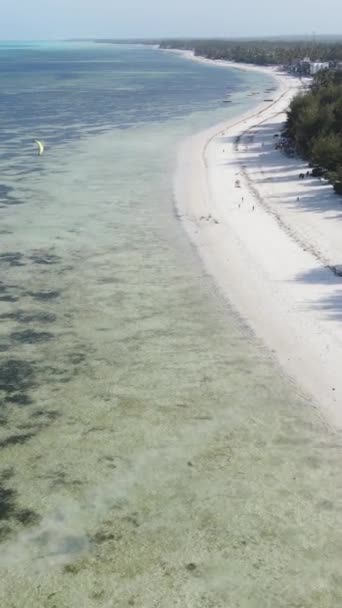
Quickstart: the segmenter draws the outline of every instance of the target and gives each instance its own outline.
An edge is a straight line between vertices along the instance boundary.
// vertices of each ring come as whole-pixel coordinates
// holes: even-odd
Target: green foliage
[[[317,73],[315,77],[310,91],[294,98],[288,111],[287,122],[284,134],[290,143],[302,157],[308,159],[314,168],[313,175],[325,175],[333,185],[336,193],[342,194],[342,81],[341,74],[332,70]]]
[[[342,61],[342,42],[327,40],[317,42],[316,40],[290,40],[286,39],[270,40],[255,39],[251,40],[242,39],[238,40],[210,39],[179,39],[175,40],[165,40],[160,43],[160,48],[170,48],[188,50],[193,50],[195,54],[215,60],[219,59],[263,65],[285,65],[290,66],[298,60],[308,56],[313,60],[328,61]]]
[[[342,166],[342,146],[340,137],[332,132],[327,135],[320,135],[314,138],[311,151],[313,162],[317,165],[326,169],[331,172],[336,171],[336,167]]]

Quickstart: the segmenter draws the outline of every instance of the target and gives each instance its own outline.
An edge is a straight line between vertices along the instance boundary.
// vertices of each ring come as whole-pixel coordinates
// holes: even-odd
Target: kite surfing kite
[[[37,140],[34,140],[34,143],[37,145],[38,149],[38,155],[41,156],[43,154],[44,150],[44,145],[41,141]]]

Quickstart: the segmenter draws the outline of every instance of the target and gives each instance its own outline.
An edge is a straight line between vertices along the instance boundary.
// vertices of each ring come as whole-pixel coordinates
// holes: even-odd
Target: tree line
[[[171,49],[192,50],[197,55],[215,60],[219,59],[261,65],[290,65],[307,56],[313,61],[334,62],[342,61],[342,39],[328,39],[308,39],[298,40],[294,39],[254,40],[248,40],[188,39],[164,40],[160,42],[160,48]]]
[[[342,72],[330,70],[325,70],[316,75],[309,91],[304,94],[297,95],[291,102],[287,115],[287,120],[283,136],[296,153],[308,161],[313,168],[313,175],[326,177],[334,187],[335,193],[342,194]]]

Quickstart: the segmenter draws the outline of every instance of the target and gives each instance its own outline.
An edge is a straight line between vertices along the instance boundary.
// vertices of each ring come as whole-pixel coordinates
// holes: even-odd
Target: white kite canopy
[[[41,141],[37,140],[34,140],[34,142],[38,147],[38,155],[41,156],[43,154],[44,150],[44,145]]]

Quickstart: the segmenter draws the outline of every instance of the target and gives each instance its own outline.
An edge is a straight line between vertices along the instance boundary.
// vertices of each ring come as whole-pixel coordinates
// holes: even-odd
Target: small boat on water
[[[264,102],[272,102],[275,100],[273,99],[264,99]]]

